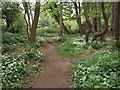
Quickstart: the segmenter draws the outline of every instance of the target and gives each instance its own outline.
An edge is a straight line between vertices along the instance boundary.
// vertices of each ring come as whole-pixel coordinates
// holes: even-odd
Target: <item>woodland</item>
[[[2,14],[0,17],[2,21],[1,24],[2,28],[0,36],[2,41],[0,46],[1,54],[0,54],[2,59],[0,65],[1,63],[1,77],[2,83],[1,88],[5,89],[18,88],[22,89],[23,88],[69,88],[73,89],[78,88],[115,88],[120,89],[120,2],[97,2],[97,0],[92,2],[86,2],[83,0],[79,1],[75,1],[71,0],[70,2],[63,2],[62,0],[50,2],[46,0],[36,0],[36,2],[31,2],[31,0],[21,0],[21,2],[15,2],[11,1],[7,2],[0,2],[0,5],[2,9]]]

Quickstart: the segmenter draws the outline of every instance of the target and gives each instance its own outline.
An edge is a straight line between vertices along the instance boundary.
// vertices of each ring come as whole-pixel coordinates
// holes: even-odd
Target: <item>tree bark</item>
[[[110,16],[106,15],[104,8],[104,2],[102,2],[102,12],[104,19],[105,23],[103,31],[99,33],[95,33],[92,39],[92,42],[98,38],[98,37],[103,35],[107,32],[108,28],[108,21],[109,17]],[[108,16],[108,17],[107,18],[107,16]]]
[[[101,23],[100,19],[99,15],[100,17],[100,4],[102,3],[98,2],[97,3],[97,32],[101,33],[99,32],[101,32],[101,28],[100,28],[101,26],[100,21]],[[100,37],[100,40],[103,41],[104,35]]]
[[[59,36],[62,36],[63,29],[62,18],[62,4],[61,0],[60,1],[60,27]]]
[[[80,11],[81,13],[80,6],[80,2],[78,2],[79,6],[79,13],[78,15],[77,3],[75,2],[73,2],[74,4],[76,15],[76,20],[79,27],[80,32],[81,30],[81,36],[83,33],[83,28],[81,22]]]
[[[31,30],[31,26],[30,17],[29,8],[28,4],[25,0],[21,0],[23,1],[23,6],[25,10],[25,14],[27,14],[29,26]]]
[[[63,29],[65,32],[65,33],[69,35],[70,33],[64,24],[62,20]],[[60,15],[58,11],[58,17],[57,15],[53,15],[55,16],[55,19],[58,23],[60,26],[60,22],[59,17]],[[55,2],[54,7],[55,8],[57,8],[57,4]],[[52,8],[49,9],[54,10]]]
[[[33,16],[30,3],[29,3],[28,4],[30,11],[32,22],[33,20]],[[28,0],[28,2],[30,1]]]
[[[111,29],[110,27],[111,32],[109,33],[111,33],[111,37],[113,37],[113,24],[114,12],[114,3],[112,3],[112,14],[111,25]]]
[[[32,27],[30,31],[31,32],[30,35],[30,43],[35,43],[36,34],[36,30],[37,28],[38,22],[40,11],[40,1],[38,2],[36,1],[35,11],[34,15],[34,19],[32,23]]]
[[[114,31],[114,36],[116,41],[119,41],[119,2],[114,2],[114,15],[113,26],[114,30],[113,33]],[[120,45],[118,44],[115,46],[120,47]]]
[[[85,33],[85,38],[86,44],[88,42],[89,34],[91,33],[92,29],[92,25],[90,21],[89,22],[89,18],[87,14],[85,2],[83,2],[83,6],[85,18],[89,28]]]
[[[96,17],[95,13],[95,9],[96,3],[94,3],[94,5],[92,9],[93,9],[93,11],[92,15],[93,13],[92,18],[92,29],[93,33],[97,33],[96,32],[95,28],[96,24],[94,16],[95,15]],[[95,24],[95,25],[94,26],[94,24]]]
[[[26,17],[26,13],[24,16],[25,21],[27,25],[26,32],[27,32],[28,42],[29,40],[29,36],[28,27],[28,23]]]
[[[7,18],[6,20],[7,25],[7,29],[10,28],[10,22]]]

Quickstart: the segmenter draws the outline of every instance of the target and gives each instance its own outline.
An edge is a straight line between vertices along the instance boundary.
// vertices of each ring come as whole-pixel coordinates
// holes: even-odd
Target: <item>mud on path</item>
[[[41,46],[41,52],[47,55],[47,59],[46,57],[44,64],[43,62],[42,66],[44,70],[43,74],[42,72],[40,78],[36,78],[35,77],[34,82],[31,83],[32,88],[67,88],[69,87],[69,83],[68,79],[70,78],[70,71],[69,69],[71,66],[70,60],[62,56],[60,56],[58,50],[56,48],[57,46],[61,44],[62,43],[56,43],[51,40],[51,38],[47,37],[47,39],[52,43],[45,43],[41,44],[42,48]]]

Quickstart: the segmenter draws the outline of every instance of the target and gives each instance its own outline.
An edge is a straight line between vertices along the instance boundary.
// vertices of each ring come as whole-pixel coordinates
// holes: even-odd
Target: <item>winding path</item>
[[[51,38],[47,37],[47,39],[52,43],[45,43],[41,44],[42,48],[41,47],[41,52],[47,55],[48,57],[44,60],[46,61],[42,64],[43,70],[44,68],[44,73],[41,73],[41,74],[40,78],[35,78],[33,83],[31,83],[32,88],[68,88],[69,86],[69,81],[68,81],[70,77],[70,71],[69,69],[71,65],[70,61],[72,60],[65,58],[62,56],[60,56],[58,50],[56,48],[57,46],[61,44],[62,43],[56,43],[51,40]]]

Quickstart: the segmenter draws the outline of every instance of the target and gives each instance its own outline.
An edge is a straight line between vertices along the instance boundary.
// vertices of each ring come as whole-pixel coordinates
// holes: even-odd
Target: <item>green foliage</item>
[[[10,26],[11,24],[12,26],[13,22],[17,21],[17,14],[20,13],[20,9],[21,9],[18,2],[3,2],[1,3],[2,11],[2,16],[5,20],[6,19],[8,25],[9,23],[9,25],[8,29]]]
[[[15,30],[15,33],[19,33],[26,32],[26,24],[24,18],[25,17],[21,14],[17,14],[17,19],[13,24],[12,28]]]
[[[26,36],[19,35],[17,34],[13,34],[8,32],[4,32],[2,38],[2,43],[8,44],[12,44],[23,43],[27,43],[28,42],[26,38]]]
[[[6,55],[8,54],[1,56],[3,57],[2,64],[2,88],[12,88],[21,87],[22,86],[21,83],[22,81],[21,80],[23,79],[23,75],[27,74],[27,71],[25,67],[24,60],[25,59],[24,56],[20,55],[18,55],[18,56],[14,54],[10,55]]]
[[[78,25],[76,21],[72,20],[73,21],[64,21],[64,23],[68,30],[72,33],[79,33],[80,31]]]
[[[52,37],[52,40],[55,42],[64,42],[66,39],[63,37],[62,37],[56,36],[58,37]]]
[[[47,16],[46,17],[45,12],[43,12],[40,14],[40,18],[38,24],[38,28],[48,26],[49,27],[55,24],[55,20],[50,17],[51,16]]]
[[[41,63],[45,57],[46,56],[39,52],[41,51],[38,50],[32,50],[32,49],[29,51],[23,51],[22,53],[16,54],[15,53],[11,54],[6,54],[1,57],[3,57],[2,64],[2,83],[3,81],[2,87],[5,88],[16,88],[20,87],[18,88],[22,87],[24,77],[26,76],[30,76],[28,75],[32,73],[36,74],[34,73],[42,70],[41,69],[40,67],[41,67],[40,61]],[[28,59],[35,59],[35,60],[32,66],[29,66],[29,61],[32,61]],[[28,65],[26,64],[27,62],[28,64]]]
[[[48,42],[46,38],[44,37],[36,37],[36,43],[39,43],[37,44]]]
[[[71,68],[72,74],[72,78],[71,80],[73,84],[71,87],[74,88],[118,88],[119,85],[120,87],[119,78],[119,72],[118,72],[120,69],[119,64],[120,66],[119,61],[119,52],[117,50],[111,51],[107,50],[109,51],[103,52],[105,51],[98,52],[93,56],[88,59],[88,60],[83,61],[76,65]]]
[[[65,42],[61,45],[60,45],[57,47],[60,52],[60,54],[66,57],[71,59],[74,58],[83,53],[88,49],[88,43],[87,45],[84,39],[83,40],[84,37],[84,36],[80,38],[79,36],[80,39],[76,39],[72,41],[69,41],[69,40]]]
[[[75,57],[77,54],[78,56],[80,52],[75,50],[76,49],[74,49],[76,45],[71,42],[67,42],[69,41],[65,42],[63,45],[59,45],[57,48],[60,52],[60,54],[68,58],[72,58],[71,59]]]
[[[103,47],[101,43],[99,41],[95,41],[91,44],[92,48],[97,49],[101,48],[102,47]]]
[[[15,49],[15,47],[11,45],[4,45],[6,46],[2,46],[2,53],[6,53],[7,52]]]
[[[3,35],[3,44],[4,42],[2,49],[2,55],[3,53],[2,58],[3,56],[2,65],[2,87],[5,88],[21,88],[25,80],[26,75],[27,76],[30,77],[34,78],[32,77],[38,76],[38,72],[39,72],[43,71],[41,67],[41,62],[43,62],[45,57],[47,56],[41,53],[40,52],[40,48],[39,50],[40,43],[45,42],[47,42],[45,38],[39,37],[38,37],[36,41],[38,42],[35,44],[29,44],[27,41],[27,40],[26,36],[17,34],[7,33],[9,32],[4,32]],[[15,52],[13,54],[13,48]],[[20,51],[16,49],[19,48],[20,50]]]

